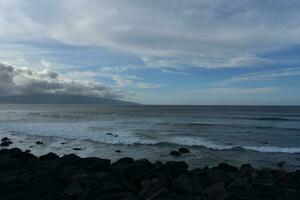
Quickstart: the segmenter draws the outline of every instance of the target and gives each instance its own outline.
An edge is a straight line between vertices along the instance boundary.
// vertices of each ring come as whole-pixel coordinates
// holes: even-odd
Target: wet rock
[[[60,158],[56,155],[52,153],[47,154],[38,158],[29,153],[22,152],[21,150],[16,148],[10,149],[2,148],[0,152],[0,199],[28,199],[37,200],[41,199],[46,200],[58,199],[59,200],[67,199],[124,200],[138,200],[142,199],[153,200],[224,200],[276,199],[295,200],[299,199],[300,177],[300,171],[288,172],[282,170],[268,169],[254,169],[251,165],[247,164],[243,165],[238,169],[225,163],[221,163],[217,166],[212,168],[206,167],[202,169],[198,168],[189,171],[187,163],[171,161],[165,163],[158,161],[153,163],[145,159],[135,161],[131,158],[123,158],[111,164],[109,160],[93,157],[85,158],[81,158],[73,154],[64,156]]]
[[[4,147],[8,147],[11,143],[12,144],[14,143],[12,142],[8,140],[9,141],[5,141],[1,142],[1,144],[0,145]]]
[[[182,147],[177,150],[182,154],[190,153],[189,149],[185,148],[186,147]]]
[[[9,141],[11,140],[7,137],[3,137],[1,140],[1,142],[4,142]]]
[[[177,157],[181,155],[182,154],[178,151],[173,150],[173,151],[170,152],[170,155]]]
[[[44,143],[40,141],[37,141],[36,144],[39,145],[43,145]]]
[[[239,146],[235,146],[231,148],[231,150],[236,151],[245,151],[245,149],[243,147]]]
[[[32,150],[27,150],[29,149],[25,150],[26,153],[30,153],[31,151]]]
[[[276,165],[281,168],[285,166],[287,163],[285,161],[281,161]]]
[[[83,150],[80,148],[73,148],[73,150],[78,151]]]
[[[107,134],[106,132],[106,135],[113,136],[113,134],[108,132]]]
[[[45,155],[40,156],[39,159],[42,160],[48,161],[53,160],[55,160],[59,158],[59,156],[51,152]]]
[[[117,153],[121,153],[123,151],[119,150],[114,151]]]

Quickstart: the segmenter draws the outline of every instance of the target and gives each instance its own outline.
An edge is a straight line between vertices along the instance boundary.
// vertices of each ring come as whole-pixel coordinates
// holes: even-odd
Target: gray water
[[[219,162],[226,162],[236,165],[244,163],[250,163],[257,167],[275,167],[279,161],[287,161],[287,169],[300,169],[300,107],[258,106],[122,106],[74,105],[0,105],[0,137],[8,136],[13,139],[13,147],[18,147],[24,149],[29,149],[34,153],[38,155],[51,151],[62,155],[68,153],[76,153],[82,156],[98,156],[115,160],[124,156],[130,156],[137,159],[144,158],[152,160],[183,160],[189,163],[192,167],[210,165],[214,165]],[[188,147],[192,153],[176,158],[169,155],[170,151],[182,146]],[[46,145],[35,145],[36,140],[42,140]],[[74,147],[82,148],[82,151],[73,151]],[[123,153],[116,153],[115,150],[121,150]]]

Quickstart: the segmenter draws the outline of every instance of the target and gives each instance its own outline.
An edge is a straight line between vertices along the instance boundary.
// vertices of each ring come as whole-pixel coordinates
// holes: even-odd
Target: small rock
[[[7,137],[5,137],[0,140],[3,142],[5,142],[11,140]]]
[[[61,144],[63,145],[67,143],[63,142]]]
[[[114,135],[114,137],[118,137],[118,135]]]
[[[178,149],[179,152],[183,154],[190,153],[189,149],[185,148],[186,147],[182,147]]]
[[[10,145],[10,144],[14,144],[10,141],[3,141],[5,142],[1,142],[1,146],[6,147]]]
[[[39,145],[43,145],[44,143],[40,141],[37,141],[36,144]]]
[[[243,147],[239,146],[235,146],[231,148],[231,150],[236,151],[245,151],[245,149]]]
[[[31,151],[32,150],[27,150],[29,149],[25,150],[26,153],[30,153]]]
[[[113,135],[112,133],[106,133],[106,135],[114,136]]]
[[[73,148],[73,150],[79,151],[83,149],[80,148]]]
[[[123,151],[119,150],[114,151],[117,153],[121,153]]]
[[[176,151],[174,151],[174,150],[170,152],[170,155],[175,156],[180,156],[182,154],[180,152]]]
[[[285,166],[287,163],[284,161],[282,161],[278,163],[277,166],[281,168]]]

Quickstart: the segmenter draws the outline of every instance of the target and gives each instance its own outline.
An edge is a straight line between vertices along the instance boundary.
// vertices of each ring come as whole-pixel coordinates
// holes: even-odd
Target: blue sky
[[[70,0],[61,1],[55,0],[39,1],[35,0],[2,0],[0,4],[0,95],[36,93],[63,93],[118,98],[148,104],[248,104],[252,105],[261,104],[274,105],[272,104],[300,105],[300,2],[295,0],[285,1],[215,0],[187,1],[175,0],[141,1],[135,0],[90,1]],[[8,71],[10,65],[13,69]]]

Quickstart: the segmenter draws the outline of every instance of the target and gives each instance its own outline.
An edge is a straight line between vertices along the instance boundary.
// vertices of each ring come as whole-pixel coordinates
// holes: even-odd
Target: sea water
[[[286,161],[288,169],[300,169],[300,107],[294,106],[140,106],[112,106],[90,105],[2,105],[0,107],[0,137],[9,136],[15,143],[10,147],[18,147],[24,150],[29,149],[35,154],[40,155],[51,151],[60,155],[75,153],[81,156],[96,156],[115,160],[121,157],[130,156],[137,159],[146,158],[154,161],[183,160],[189,163],[192,167],[210,165],[214,165],[220,162],[225,162],[236,165],[244,163],[250,163],[257,167],[275,167],[279,161]],[[177,149],[182,146],[189,148],[191,153],[175,158],[169,155],[169,151]],[[44,145],[35,145],[36,140],[44,141]],[[114,152],[121,149],[121,153]],[[82,150],[73,150],[78,147]]]

